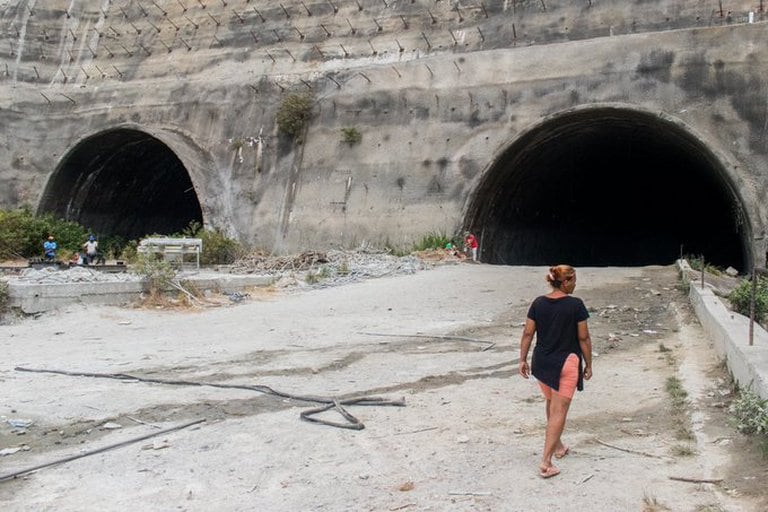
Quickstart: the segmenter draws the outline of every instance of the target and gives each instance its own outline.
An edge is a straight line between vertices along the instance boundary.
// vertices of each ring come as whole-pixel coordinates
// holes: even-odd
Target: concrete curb
[[[18,309],[27,314],[33,314],[51,310],[75,303],[103,305],[123,305],[139,299],[145,288],[145,284],[140,281],[118,282],[102,282],[47,284],[15,282],[11,281],[9,285],[9,307]],[[209,290],[224,293],[231,293],[253,287],[268,286],[274,282],[274,278],[270,276],[246,275],[225,275],[219,276],[202,275],[182,278],[192,283],[201,291]]]
[[[699,320],[714,345],[719,357],[723,358],[733,378],[739,385],[741,389],[749,389],[764,399],[768,399],[768,332],[755,322],[753,344],[749,346],[749,318],[729,310],[707,284],[702,289],[700,281],[690,278],[694,272],[686,261],[678,261],[678,266],[684,279],[689,285],[689,297]]]

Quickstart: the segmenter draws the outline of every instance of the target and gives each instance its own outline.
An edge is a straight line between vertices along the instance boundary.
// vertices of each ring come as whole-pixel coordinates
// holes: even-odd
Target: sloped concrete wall
[[[768,27],[752,1],[692,2],[666,0],[626,2],[516,1],[483,2],[338,0],[330,1],[122,1],[7,0],[0,2],[4,46],[0,46],[0,207],[40,204],[42,190],[63,159],[82,139],[112,128],[129,127],[146,131],[164,142],[187,166],[207,223],[255,245],[280,251],[364,243],[405,245],[430,232],[454,233],[462,227],[472,195],[499,157],[521,135],[572,110],[606,106],[652,113],[675,123],[718,156],[727,180],[743,202],[752,238],[763,239],[768,146],[765,129],[768,95],[763,78],[768,72],[764,47]],[[300,145],[278,134],[274,115],[288,93],[312,93],[313,117]],[[360,145],[344,144],[340,129],[353,127],[363,135]]]

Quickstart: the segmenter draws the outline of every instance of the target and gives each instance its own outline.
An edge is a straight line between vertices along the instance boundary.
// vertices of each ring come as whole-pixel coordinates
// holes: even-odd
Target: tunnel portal
[[[117,129],[92,136],[78,144],[65,158],[47,185],[40,207],[40,212],[49,212],[67,220],[76,221],[101,236],[114,236],[132,240],[148,234],[169,234],[181,231],[193,221],[203,223],[201,207],[188,172],[173,151],[161,141],[141,131],[132,129]]]
[[[506,150],[490,168],[471,201],[465,226],[480,235],[480,259],[487,263],[544,265],[566,263],[581,266],[633,266],[671,263],[681,255],[703,255],[705,260],[719,266],[732,266],[741,271],[751,261],[746,252],[747,228],[740,203],[715,156],[702,143],[673,123],[648,113],[608,108],[571,112],[547,122],[523,136]]]

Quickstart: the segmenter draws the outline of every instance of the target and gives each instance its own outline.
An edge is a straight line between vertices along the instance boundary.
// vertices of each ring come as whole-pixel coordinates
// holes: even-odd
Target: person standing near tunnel
[[[465,251],[468,257],[471,257],[472,261],[475,262],[477,261],[477,254],[479,245],[477,239],[472,233],[467,231],[466,233],[465,231],[464,246]]]
[[[568,411],[576,389],[583,390],[583,381],[592,378],[592,346],[587,322],[589,314],[582,300],[572,296],[576,283],[576,272],[570,265],[557,265],[549,269],[546,279],[552,289],[549,294],[537,297],[530,306],[521,340],[519,370],[520,375],[527,380],[532,373],[538,381],[546,402],[546,413],[547,423],[544,447],[538,473],[543,479],[559,475],[560,469],[553,464],[552,457],[560,459],[569,454],[569,447],[563,444],[561,437],[564,430]],[[534,349],[530,368],[526,360],[535,334],[537,343]]]

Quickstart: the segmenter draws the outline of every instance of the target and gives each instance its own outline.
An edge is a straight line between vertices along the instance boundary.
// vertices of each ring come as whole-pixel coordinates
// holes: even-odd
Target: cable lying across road
[[[207,421],[204,419],[198,419],[187,423],[155,432],[145,435],[96,449],[83,452],[78,454],[53,461],[0,476],[0,482],[13,479],[35,471],[56,465],[61,464],[121,447],[154,437],[186,428]]]
[[[358,397],[339,400],[338,398],[313,395],[300,395],[283,392],[264,385],[252,385],[222,384],[192,381],[163,379],[144,377],[123,373],[107,373],[77,372],[49,369],[39,369],[16,367],[14,371],[37,373],[57,374],[75,377],[84,377],[101,378],[169,385],[184,386],[201,386],[225,389],[237,389],[253,391],[283,398],[312,403],[326,404],[326,406],[302,412],[299,418],[312,422],[348,429],[360,430],[365,427],[359,420],[350,414],[342,407],[343,405],[380,406],[405,406],[405,399],[393,400],[380,397]],[[339,423],[313,417],[313,415],[331,409],[335,409],[350,423]]]

